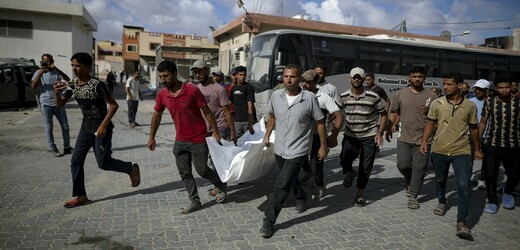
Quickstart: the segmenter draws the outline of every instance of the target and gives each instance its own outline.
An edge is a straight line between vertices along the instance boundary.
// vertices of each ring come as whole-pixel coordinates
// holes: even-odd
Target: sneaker
[[[483,211],[490,214],[494,214],[497,213],[498,208],[497,204],[489,203],[488,203]]]
[[[274,225],[272,223],[264,221],[263,224],[263,225],[260,230],[260,235],[264,238],[269,238],[273,236],[274,232]]]
[[[63,153],[64,155],[71,154],[72,154],[73,150],[73,149],[74,148],[70,147],[66,149],[64,149]]]
[[[316,192],[313,196],[313,199],[318,200],[318,201],[324,198],[326,194],[326,189],[325,187],[321,187],[317,186],[317,188]]]
[[[357,175],[357,171],[356,170],[352,170],[354,171],[347,172],[345,176],[343,181],[343,185],[345,188],[349,188],[352,184],[354,179]]]
[[[306,200],[296,200],[296,202],[295,209],[298,214],[303,213],[305,210],[305,206],[304,206],[306,202]]]
[[[135,128],[136,127],[135,123],[129,123],[128,126],[130,128]]]
[[[485,181],[483,180],[478,180],[477,189],[480,190],[485,190],[486,188]]]
[[[354,206],[357,207],[364,207],[366,204],[366,200],[362,197],[356,197],[354,202]]]
[[[48,151],[52,153],[54,157],[59,157],[64,156],[57,150],[59,149],[52,149],[54,150],[50,150]]]
[[[506,209],[514,209],[515,205],[515,203],[513,195],[509,194],[507,194],[503,193],[502,202],[503,207]]]

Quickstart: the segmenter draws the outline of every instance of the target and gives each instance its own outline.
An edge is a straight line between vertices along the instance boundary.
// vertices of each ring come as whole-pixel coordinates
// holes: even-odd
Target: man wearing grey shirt
[[[265,238],[270,238],[274,233],[274,224],[292,187],[296,202],[295,210],[299,213],[304,212],[304,205],[307,199],[307,195],[302,188],[297,177],[300,170],[305,161],[311,145],[312,128],[316,120],[321,147],[318,152],[318,159],[323,160],[327,154],[327,137],[323,115],[320,109],[319,104],[315,95],[308,91],[303,90],[299,87],[300,77],[300,72],[296,65],[289,65],[284,68],[283,78],[285,89],[281,89],[273,92],[268,107],[269,116],[266,133],[264,137],[264,143],[270,147],[269,138],[275,126],[277,136],[274,143],[275,158],[280,168],[280,172],[276,180],[274,187],[274,194],[270,200],[266,208],[262,227],[260,231],[261,236]]]

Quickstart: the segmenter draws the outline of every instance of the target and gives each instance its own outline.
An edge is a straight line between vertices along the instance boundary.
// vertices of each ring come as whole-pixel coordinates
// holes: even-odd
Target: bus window
[[[503,77],[507,77],[507,58],[504,56],[485,54],[478,54],[476,57],[476,61],[477,79],[487,79],[493,82],[496,78]]]
[[[441,74],[445,74],[449,72],[457,72],[462,74],[465,79],[475,79],[474,64],[474,54],[470,52],[457,51],[449,50],[441,50],[440,56],[441,60],[441,67],[442,71]]]
[[[359,60],[356,66],[362,67],[366,72],[378,73],[381,74],[399,74],[399,54],[397,46],[389,44],[380,44],[364,43],[359,45]]]
[[[310,58],[312,62],[312,66],[321,65],[325,65],[328,70],[327,74],[331,75],[348,73],[355,63],[356,47],[354,43],[340,39],[325,37],[311,37],[311,46],[312,46]]]
[[[408,74],[410,69],[415,66],[422,66],[426,68],[428,77],[439,77],[439,69],[438,50],[434,49],[420,48],[410,47],[404,46],[406,47],[402,47],[401,53],[402,55],[401,74],[406,75]]]

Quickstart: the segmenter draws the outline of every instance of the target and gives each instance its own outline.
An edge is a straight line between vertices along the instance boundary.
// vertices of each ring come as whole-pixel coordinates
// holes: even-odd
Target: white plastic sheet
[[[214,137],[207,137],[206,139],[212,160],[221,180],[230,184],[241,183],[257,179],[265,175],[277,166],[274,155],[274,145],[267,147],[262,143],[266,130],[263,118],[253,126],[255,132],[252,136],[248,131],[238,140],[236,147],[231,141],[221,140],[222,145],[218,144]],[[270,137],[270,142],[274,143],[275,133],[274,130]]]

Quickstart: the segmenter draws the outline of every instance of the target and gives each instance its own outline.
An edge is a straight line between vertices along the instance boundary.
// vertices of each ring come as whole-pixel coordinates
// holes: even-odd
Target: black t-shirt
[[[374,92],[380,96],[382,100],[386,101],[385,102],[389,101],[388,97],[384,89],[378,86],[373,87],[375,88],[369,89],[370,90]]]
[[[81,127],[82,130],[87,133],[95,133],[107,114],[108,113],[107,104],[104,98],[111,96],[105,84],[100,80],[92,78],[85,84],[81,86],[79,85],[77,80],[73,82],[73,97],[76,99],[83,114],[83,121]],[[113,128],[114,126],[111,121],[106,128]]]
[[[250,101],[255,102],[254,88],[246,82],[241,85],[236,85],[232,87],[230,94],[230,100],[234,103],[235,115],[234,120],[238,122],[248,122],[248,107],[247,102]]]

